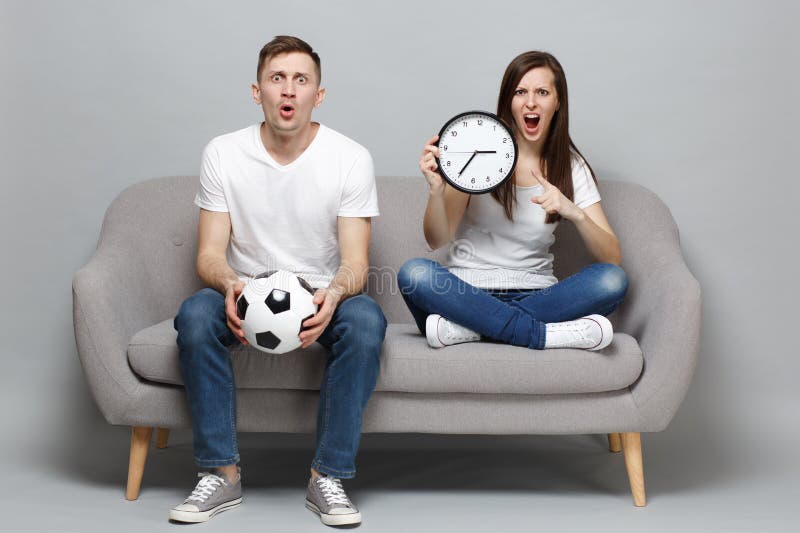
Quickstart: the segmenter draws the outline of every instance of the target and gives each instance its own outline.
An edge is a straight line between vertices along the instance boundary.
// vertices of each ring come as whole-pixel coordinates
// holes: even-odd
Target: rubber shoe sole
[[[594,351],[600,350],[608,346],[613,341],[613,328],[610,321],[604,316],[595,314],[584,317],[584,319],[591,320],[599,325],[601,332],[601,338],[597,345],[587,350]]]
[[[429,346],[433,348],[441,348],[446,345],[439,339],[438,332],[438,324],[441,316],[437,314],[430,314],[426,320],[426,336]]]
[[[309,500],[306,500],[305,505],[306,508],[318,515],[323,524],[331,526],[337,526],[359,524],[361,523],[361,513],[359,512],[344,514],[328,514],[322,513],[320,509],[315,504]]]
[[[206,511],[197,511],[199,512],[170,510],[169,519],[180,522],[189,523],[196,523],[205,522],[209,520],[217,514],[234,508],[242,504],[242,498],[237,499],[222,503],[215,507]]]

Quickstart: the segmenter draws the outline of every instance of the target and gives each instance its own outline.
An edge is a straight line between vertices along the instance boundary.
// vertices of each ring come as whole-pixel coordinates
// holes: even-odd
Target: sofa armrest
[[[626,312],[628,325],[625,330],[638,339],[644,358],[644,369],[638,381],[631,386],[632,398],[643,419],[657,430],[665,429],[687,393],[698,360],[701,320],[701,290],[698,282],[689,271],[678,248],[666,260],[648,272],[648,282],[642,283],[634,303]]]
[[[131,250],[114,246],[105,246],[98,249],[87,265],[80,269],[73,278],[73,318],[78,355],[91,392],[96,404],[108,422],[114,424],[136,396],[136,392],[141,383],[128,364],[127,349],[130,340],[134,333],[156,322],[156,296],[145,279],[146,271],[142,264],[143,259],[137,258]]]

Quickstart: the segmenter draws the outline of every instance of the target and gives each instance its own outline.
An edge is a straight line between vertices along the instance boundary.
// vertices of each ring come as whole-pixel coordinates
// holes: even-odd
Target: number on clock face
[[[479,111],[473,111],[458,115],[447,122],[439,133],[439,170],[446,181],[461,191],[477,194],[488,192],[503,183],[513,172],[517,157],[517,146],[512,134],[501,120],[493,114]]]

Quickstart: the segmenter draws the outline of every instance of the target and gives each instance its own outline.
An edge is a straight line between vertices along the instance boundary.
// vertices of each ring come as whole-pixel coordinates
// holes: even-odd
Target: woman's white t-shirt
[[[313,288],[327,287],[339,266],[338,230],[337,217],[371,217],[379,215],[373,161],[367,149],[340,133],[321,125],[310,145],[297,159],[286,165],[280,165],[269,155],[261,139],[259,124],[214,138],[203,151],[200,179],[200,187],[194,203],[204,209],[229,213],[232,229],[227,255],[228,264],[242,280],[267,271],[281,269],[303,276]]]
[[[489,194],[475,195],[471,197],[448,253],[446,264],[450,272],[474,286],[489,289],[534,289],[547,287],[559,281],[553,274],[553,256],[548,250],[555,240],[554,232],[558,223],[545,224],[546,213],[540,205],[532,203],[529,198],[543,194],[542,185],[529,186],[516,186],[517,203],[514,207],[514,222],[507,219],[502,205]],[[584,160],[573,157],[572,174],[575,206],[584,208],[600,201],[598,189]]]

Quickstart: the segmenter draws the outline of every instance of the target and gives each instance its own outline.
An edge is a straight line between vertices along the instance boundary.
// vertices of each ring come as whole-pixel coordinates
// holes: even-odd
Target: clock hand
[[[475,151],[475,153],[480,154],[484,154],[497,153],[497,151],[495,150],[482,150],[484,151],[479,150],[477,151]]]
[[[477,156],[478,151],[474,151],[472,155],[467,161],[460,171],[459,172],[459,177],[474,158],[476,154]]]

